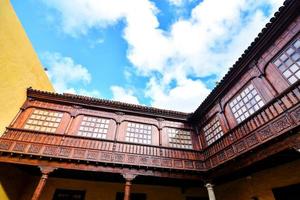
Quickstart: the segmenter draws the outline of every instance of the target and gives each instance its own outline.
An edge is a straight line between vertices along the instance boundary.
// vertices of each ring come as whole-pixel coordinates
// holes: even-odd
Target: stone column
[[[137,176],[133,174],[123,174],[124,179],[126,180],[124,190],[124,200],[130,200],[131,187],[132,183],[130,182]]]
[[[206,187],[208,192],[209,200],[216,200],[215,193],[214,195],[213,185],[209,183],[208,183],[204,186]]]
[[[32,200],[39,200],[41,195],[44,188],[49,175],[49,174],[55,170],[55,168],[49,167],[40,167],[42,174],[42,175],[36,188],[35,189],[35,190],[31,199]]]

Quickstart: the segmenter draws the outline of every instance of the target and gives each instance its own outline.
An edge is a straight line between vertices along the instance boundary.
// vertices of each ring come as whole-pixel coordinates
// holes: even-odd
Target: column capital
[[[130,182],[138,175],[134,174],[127,173],[123,174],[122,175],[126,181],[130,181]]]
[[[214,185],[210,183],[207,183],[206,182],[205,187],[209,189],[214,187]]]
[[[117,115],[115,119],[118,126],[119,125],[122,123],[123,119],[123,118],[125,114],[124,112],[115,112],[116,116]]]
[[[114,113],[120,116],[124,116],[126,114],[123,112],[116,112]]]
[[[53,172],[53,171],[57,169],[58,168],[55,168],[47,166],[39,166],[40,170],[42,174],[48,175]]]
[[[164,118],[162,118],[159,117],[155,119],[160,122],[164,121]]]

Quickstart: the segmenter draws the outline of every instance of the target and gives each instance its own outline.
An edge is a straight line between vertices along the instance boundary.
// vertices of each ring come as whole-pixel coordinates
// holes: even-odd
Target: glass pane
[[[50,111],[38,109],[35,109],[31,115],[28,119],[24,126],[25,129],[35,130],[36,131],[55,132],[60,123],[61,119],[63,115],[62,113],[54,111]]]
[[[242,90],[240,94],[242,94],[244,93],[242,100],[240,101],[238,106],[234,105],[235,106],[230,106],[238,123],[244,120],[248,117],[253,113],[254,113],[254,109],[256,110],[262,106],[264,104],[256,90],[252,84],[250,84],[243,90]],[[236,100],[240,95],[238,94],[232,101],[232,102]],[[233,104],[228,104],[231,105]]]

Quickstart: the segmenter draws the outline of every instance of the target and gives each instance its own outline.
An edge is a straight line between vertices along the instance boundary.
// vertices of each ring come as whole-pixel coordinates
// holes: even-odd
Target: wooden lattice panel
[[[223,136],[224,134],[221,127],[219,120],[218,121],[217,117],[214,117],[203,129],[206,142],[207,142],[207,145],[209,145],[211,144]]]
[[[61,121],[63,114],[64,113],[53,111],[39,109],[35,109],[26,122],[24,126],[24,129],[47,132],[56,132],[57,129]]]
[[[169,144],[171,147],[182,148],[190,149],[194,148],[192,146],[191,135],[190,131],[183,130],[179,129],[171,128],[167,128],[167,131],[169,139]]]
[[[81,122],[77,135],[87,137],[98,138],[102,139],[106,139],[109,126],[109,119],[107,119],[96,117],[84,116]]]
[[[151,144],[152,140],[152,127],[151,125],[136,123],[129,122],[127,128],[126,136],[125,140],[128,142],[131,142],[143,144]]]

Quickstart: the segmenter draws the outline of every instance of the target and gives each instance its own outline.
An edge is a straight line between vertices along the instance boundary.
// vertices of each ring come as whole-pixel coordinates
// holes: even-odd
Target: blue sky
[[[189,112],[194,111],[214,87],[216,82],[220,79],[238,58],[282,4],[283,0],[230,0],[226,1],[214,0],[114,0],[107,1],[103,0],[30,0],[24,1],[10,0],[32,43],[56,90],[60,93],[67,92],[163,108]]]

